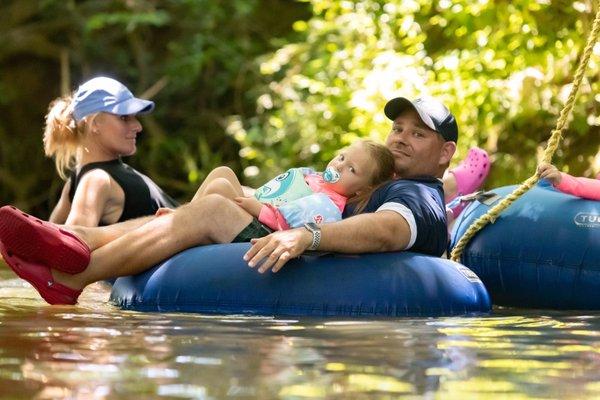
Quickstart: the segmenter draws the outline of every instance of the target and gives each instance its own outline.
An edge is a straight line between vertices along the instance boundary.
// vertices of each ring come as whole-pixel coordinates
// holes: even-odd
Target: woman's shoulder
[[[74,194],[72,205],[67,222],[68,223],[87,226],[96,226],[100,223],[109,224],[116,222],[122,212],[124,199],[123,192],[118,189],[109,173],[101,169],[91,169],[81,176]]]
[[[96,168],[88,171],[80,177],[76,190],[76,195],[81,192],[89,194],[94,194],[104,192],[110,192],[112,183],[112,178],[110,174],[102,169]]]

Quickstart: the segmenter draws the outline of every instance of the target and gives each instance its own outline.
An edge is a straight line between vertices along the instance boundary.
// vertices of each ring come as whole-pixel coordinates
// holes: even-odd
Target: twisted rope
[[[577,69],[569,96],[561,112],[555,128],[552,133],[544,152],[543,161],[547,163],[551,162],[552,158],[558,147],[562,134],[566,127],[567,121],[572,111],[575,100],[580,87],[594,46],[597,40],[598,34],[600,30],[600,7],[597,12],[593,23],[593,27],[588,39],[584,52]],[[470,226],[454,248],[451,254],[451,259],[458,262],[464,249],[470,240],[482,229],[489,223],[494,223],[498,216],[515,201],[534,186],[539,181],[539,177],[536,173],[525,181],[517,188],[499,203],[478,219]]]

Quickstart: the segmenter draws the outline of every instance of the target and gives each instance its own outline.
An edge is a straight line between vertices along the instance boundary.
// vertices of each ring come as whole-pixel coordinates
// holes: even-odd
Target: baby
[[[309,222],[322,223],[340,221],[346,204],[354,204],[354,213],[360,212],[366,205],[370,196],[378,186],[392,178],[394,173],[394,157],[387,147],[369,140],[360,140],[342,150],[328,165],[324,172],[320,173],[308,168],[293,168],[278,176],[256,190],[254,196],[244,197],[242,186],[232,170],[226,167],[219,167],[209,173],[195,197],[217,193],[232,200],[270,230],[282,230],[299,227]],[[162,208],[156,214],[160,215],[170,211]]]

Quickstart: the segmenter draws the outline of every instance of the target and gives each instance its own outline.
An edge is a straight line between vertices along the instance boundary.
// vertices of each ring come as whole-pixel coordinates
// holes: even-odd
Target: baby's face
[[[327,184],[336,192],[345,196],[350,197],[368,188],[375,169],[375,161],[371,159],[369,153],[364,147],[362,143],[358,142],[343,150],[332,160],[329,162],[328,167],[334,169],[341,175],[337,182]]]

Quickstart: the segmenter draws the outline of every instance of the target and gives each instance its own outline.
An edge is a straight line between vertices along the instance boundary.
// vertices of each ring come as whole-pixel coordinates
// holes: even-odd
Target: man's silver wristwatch
[[[308,249],[309,250],[317,250],[320,244],[321,238],[321,229],[315,222],[304,223],[304,228],[308,230],[308,231],[312,233],[312,242]]]

